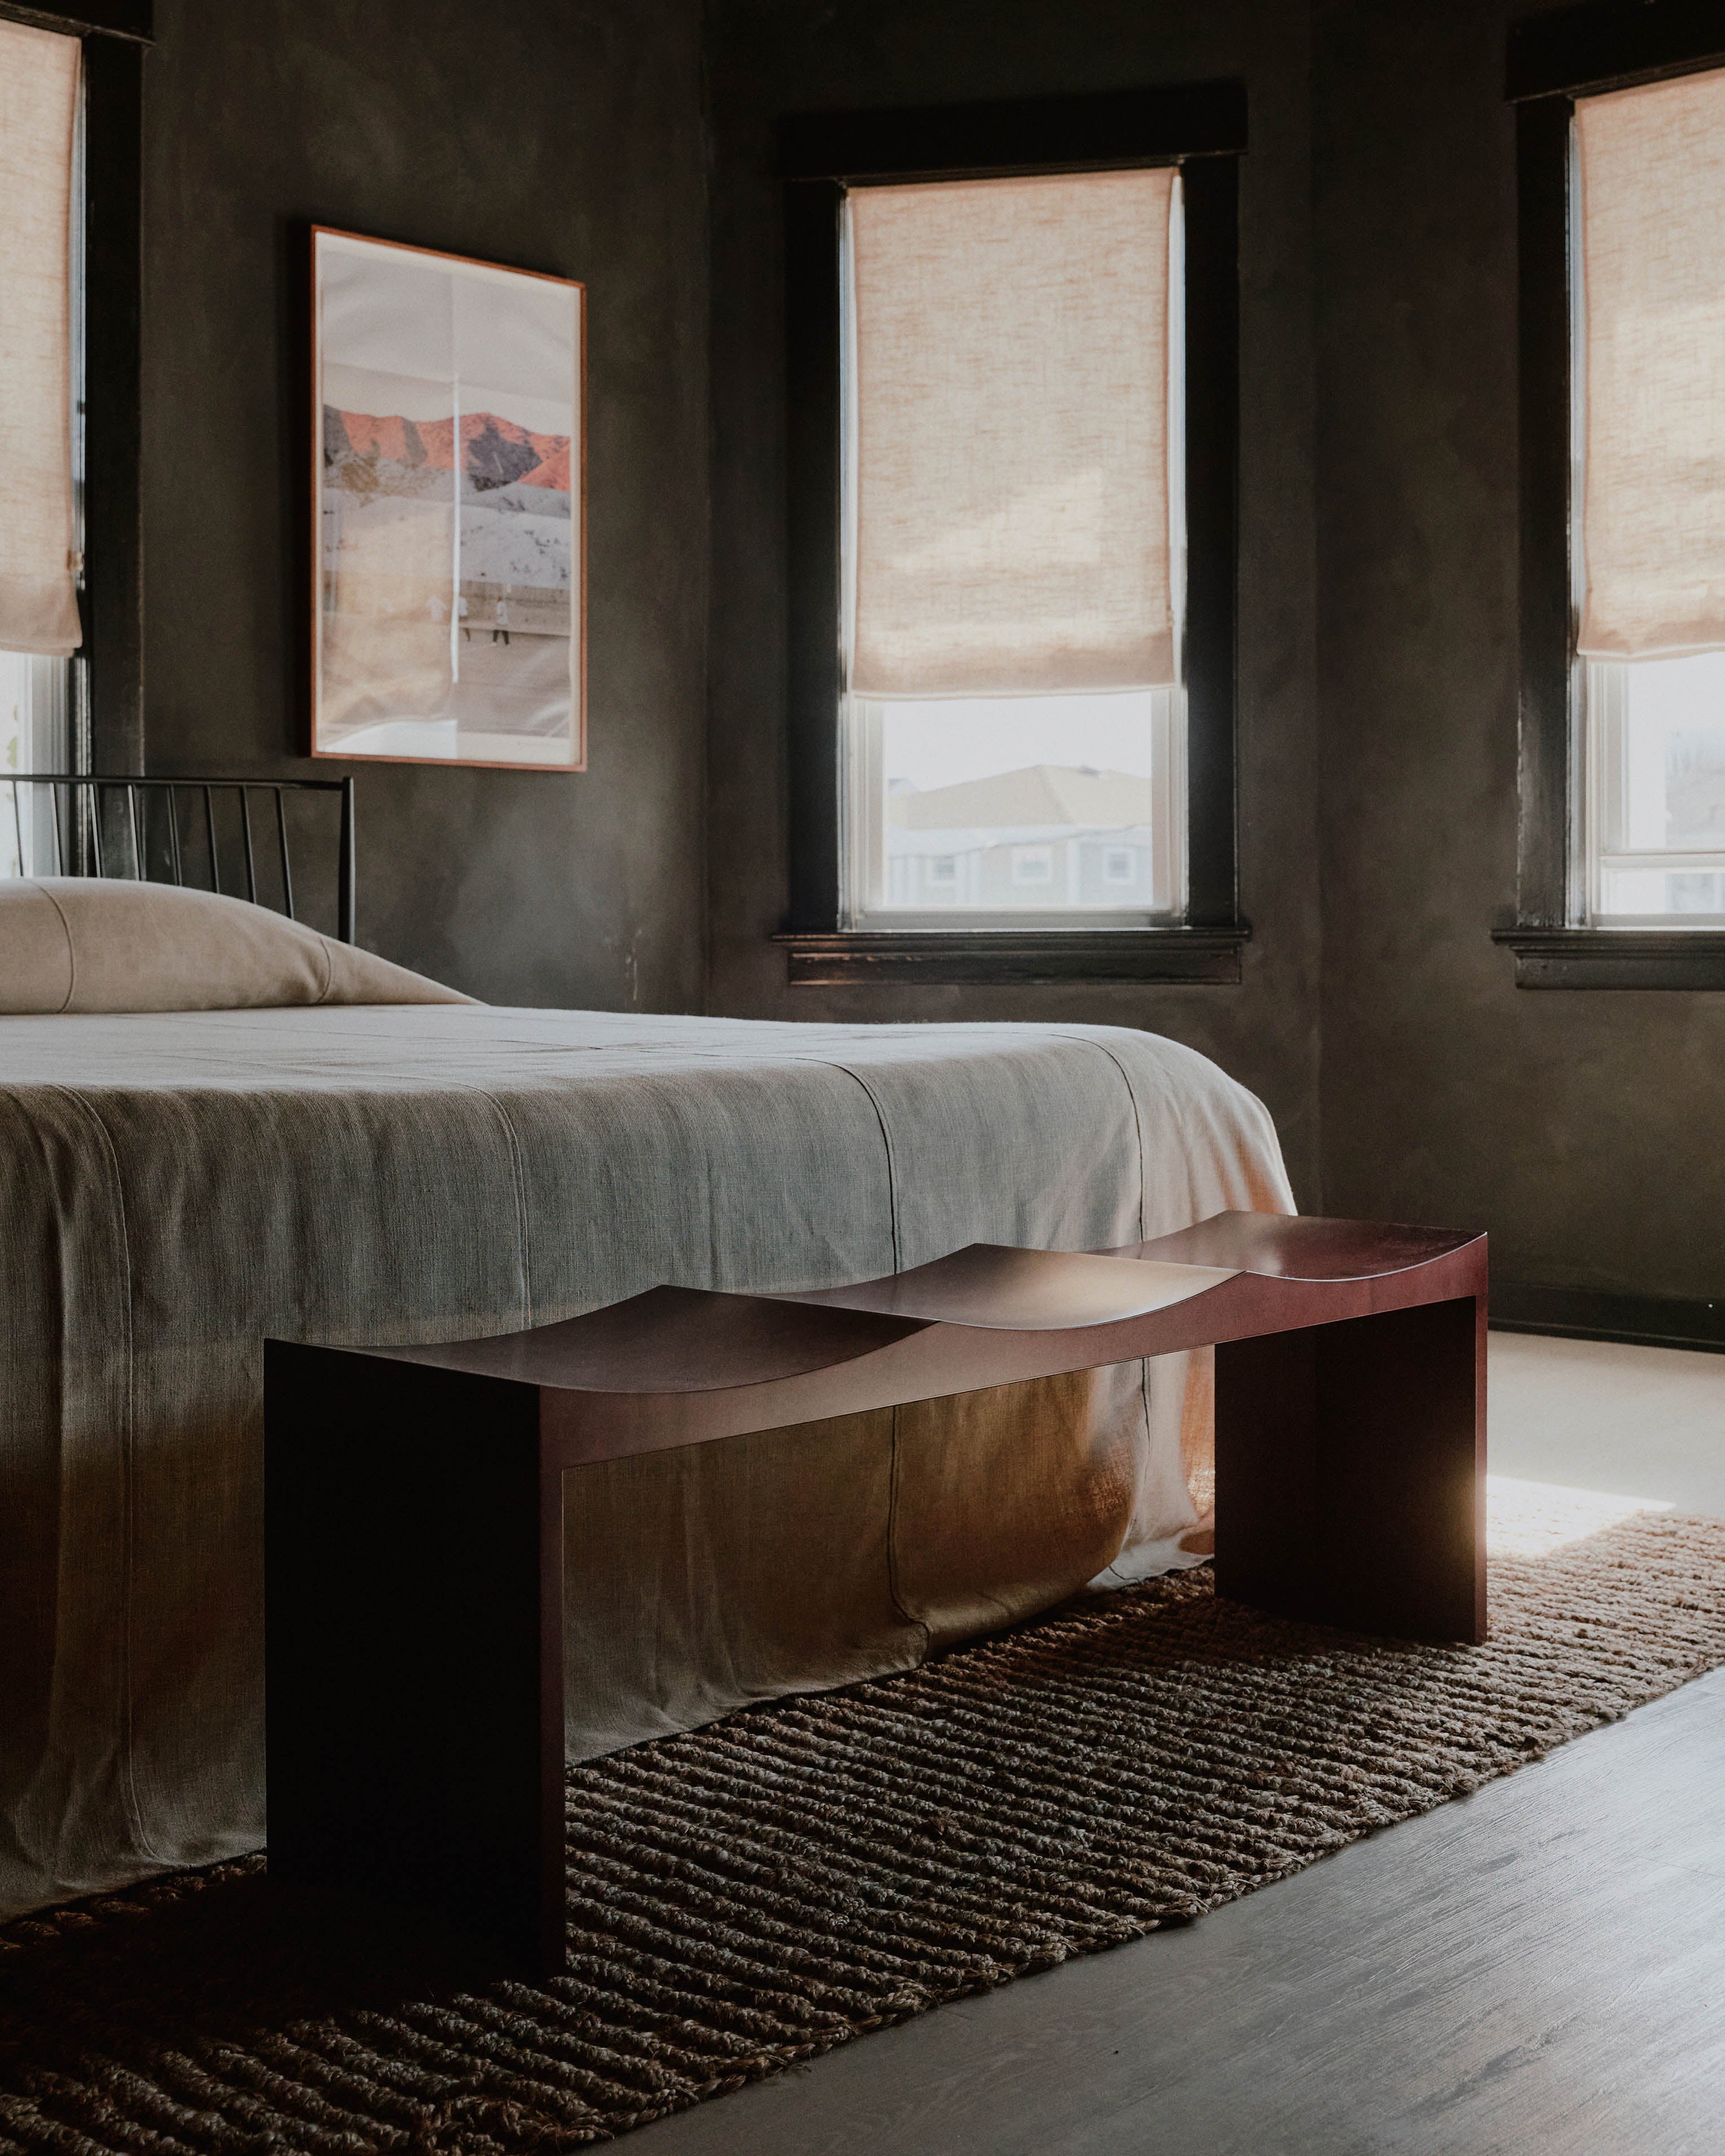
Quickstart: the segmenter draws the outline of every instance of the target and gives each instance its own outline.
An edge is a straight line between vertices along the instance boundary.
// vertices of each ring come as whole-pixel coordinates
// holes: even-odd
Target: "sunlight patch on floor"
[[[1538,1558],[1643,1512],[1664,1512],[1674,1509],[1670,1502],[1496,1476],[1487,1476],[1487,1551],[1502,1557]]]

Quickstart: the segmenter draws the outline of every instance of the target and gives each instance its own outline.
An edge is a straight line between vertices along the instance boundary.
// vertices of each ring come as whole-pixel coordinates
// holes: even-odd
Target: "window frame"
[[[1590,746],[1574,647],[1573,312],[1570,270],[1572,124],[1577,99],[1725,65],[1725,20],[1714,0],[1608,0],[1525,19],[1511,26],[1507,38],[1506,95],[1516,108],[1519,275],[1520,604],[1519,798],[1517,909],[1513,923],[1493,930],[1494,940],[1512,951],[1517,988],[1725,989],[1725,931],[1711,927],[1588,926],[1589,848],[1584,819],[1598,814],[1587,780]]]
[[[954,106],[792,116],[779,125],[778,172],[785,193],[789,897],[787,925],[773,940],[787,949],[790,983],[1024,982],[1098,979],[1237,983],[1249,927],[1240,915],[1236,818],[1238,474],[1238,161],[1247,147],[1245,86],[1224,82]],[[841,223],[847,186],[1133,168],[1174,163],[1182,167],[1185,229],[1187,593],[1187,909],[1179,925],[841,928]]]
[[[0,0],[0,18],[81,38],[83,53],[84,111],[83,465],[86,476],[83,504],[83,641],[70,668],[69,747],[73,770],[142,771],[144,757],[141,501],[141,228],[143,57],[154,36],[154,0],[79,0],[67,7]]]

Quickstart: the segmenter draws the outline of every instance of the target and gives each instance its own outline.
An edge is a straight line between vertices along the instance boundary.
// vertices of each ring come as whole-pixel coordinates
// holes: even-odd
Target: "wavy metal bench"
[[[581,1465],[1213,1344],[1216,1349],[1217,1589],[1278,1614],[1435,1641],[1482,1639],[1486,1237],[1367,1223],[1226,1213],[1180,1233],[1105,1255],[973,1246],[917,1269],[850,1287],[782,1296],[659,1288],[582,1317],[526,1332],[448,1345],[355,1350],[266,1344],[268,1713],[270,1866],[275,1876],[435,1905],[500,1935],[512,1954],[546,1974],[565,1965],[563,1512],[567,1471]]]

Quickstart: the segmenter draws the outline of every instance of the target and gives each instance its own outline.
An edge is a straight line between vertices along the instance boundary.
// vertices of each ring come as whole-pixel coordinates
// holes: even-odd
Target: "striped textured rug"
[[[570,1776],[572,1974],[542,1989],[498,1979],[449,1938],[270,1888],[261,1858],[165,1879],[0,1931],[0,2151],[320,2152],[429,2156],[561,2149],[601,2140],[937,2005],[1212,1910],[1374,1830],[1428,1810],[1725,1661],[1725,1524],[1523,1494],[1492,1565],[1492,1640],[1482,1648],[1427,1649],[1276,1623],[1214,1596],[1207,1569],[1075,1604],[1019,1631],[956,1651],[914,1674],[758,1709],[581,1768]]]

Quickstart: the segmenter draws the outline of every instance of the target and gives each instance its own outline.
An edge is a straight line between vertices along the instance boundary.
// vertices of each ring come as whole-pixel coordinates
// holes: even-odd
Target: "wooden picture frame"
[[[316,226],[311,239],[311,752],[314,757],[565,772],[586,767],[585,286],[578,282]]]

